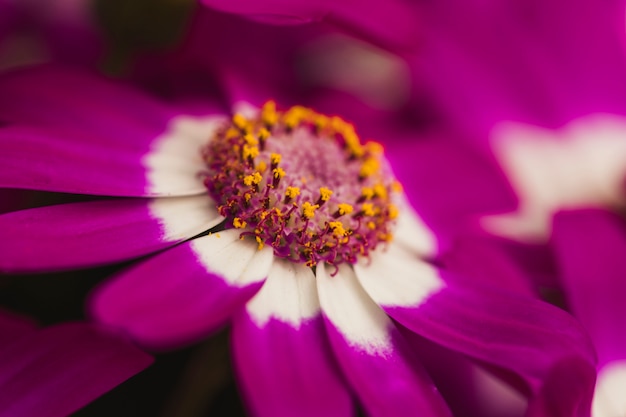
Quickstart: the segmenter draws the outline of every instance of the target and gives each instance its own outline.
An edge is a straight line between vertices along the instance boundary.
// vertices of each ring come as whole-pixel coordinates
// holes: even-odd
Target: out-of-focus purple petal
[[[592,111],[625,113],[626,109],[623,98],[626,94],[626,79],[622,76],[626,69],[626,57],[623,52],[623,6],[616,2],[604,3],[600,8],[595,2],[580,0],[565,5],[559,2],[517,1],[503,3],[453,0],[440,2],[421,2],[420,9],[428,26],[423,47],[413,66],[423,83],[423,87],[433,92],[451,120],[472,131],[484,133],[500,120],[514,120],[555,127],[573,118]]]
[[[72,323],[50,327],[21,338],[3,351],[0,357],[0,417],[27,417],[32,416],[63,417],[75,411],[145,368],[152,362],[152,358],[125,340],[92,325],[80,323]]]
[[[591,336],[599,356],[600,367],[609,362],[620,359],[626,359],[626,333],[622,331],[626,308],[623,297],[626,292],[626,281],[624,277],[626,273],[626,225],[619,215],[607,211],[590,209],[584,210],[560,212],[554,217],[552,242],[556,251],[562,284],[570,307]]]
[[[460,143],[453,143],[443,138],[429,138],[422,140],[394,141],[392,137],[386,144],[386,154],[397,177],[402,184],[411,204],[430,227],[437,232],[439,238],[445,243],[461,230],[469,226],[469,221],[479,213],[508,211],[515,207],[516,199],[509,184],[495,162],[475,149]]]
[[[257,251],[256,245],[247,245],[239,240],[239,233],[230,231],[199,238],[166,251],[124,272],[106,283],[93,294],[91,302],[91,312],[96,319],[106,324],[122,329],[141,344],[158,349],[169,348],[194,341],[225,323],[233,313],[258,291],[260,284],[267,275],[272,259],[272,251]]]
[[[0,309],[0,350],[10,346],[20,338],[31,334],[36,331],[36,324],[31,319]]]
[[[188,197],[151,200],[119,200],[66,204],[19,211],[0,216],[0,270],[15,272],[50,270],[85,267],[121,261],[158,251],[175,243],[191,237],[219,223],[222,219],[212,206],[205,203],[211,199],[200,197]]]
[[[294,24],[325,20],[346,30],[373,42],[378,42],[391,47],[411,48],[416,45],[421,24],[418,20],[416,10],[407,2],[400,0],[387,1],[371,0],[364,2],[357,2],[353,0],[329,1],[321,1],[313,2],[309,1],[267,0],[260,1],[240,0],[235,1],[213,0],[203,0],[204,4],[218,10],[239,14],[268,23],[279,24]],[[394,30],[389,30],[391,24]]]

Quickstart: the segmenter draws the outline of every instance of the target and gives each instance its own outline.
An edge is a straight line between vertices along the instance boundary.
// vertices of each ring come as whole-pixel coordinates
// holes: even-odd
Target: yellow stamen
[[[244,140],[245,140],[247,145],[252,146],[254,146],[258,144],[258,140],[251,134],[247,134],[244,136]]]
[[[262,175],[258,172],[253,173],[253,174],[245,176],[243,180],[245,185],[250,186],[254,185],[258,185],[262,180]]]
[[[374,216],[375,212],[372,203],[364,203],[362,206],[361,210],[365,216]]]
[[[365,178],[370,176],[374,174],[379,170],[380,164],[378,160],[374,158],[367,158],[361,167],[359,175],[361,176],[359,177]]]
[[[376,195],[377,196],[383,199],[386,199],[387,197],[387,191],[386,187],[382,184],[380,183],[378,183],[374,185],[374,192]]]
[[[244,145],[243,150],[243,158],[246,159],[254,159],[259,153],[259,149],[255,146]]]
[[[270,135],[270,132],[264,127],[260,129],[258,133],[258,137],[260,141],[264,141],[268,139]]]
[[[258,245],[258,249],[259,251],[263,249],[265,244],[264,243],[262,239],[258,236],[257,235],[255,239]]]
[[[399,209],[393,204],[389,204],[388,208],[389,214],[389,218],[392,219],[392,220],[397,218],[399,214]]]
[[[265,172],[266,168],[267,170],[267,165],[265,161],[261,161],[259,162],[258,162],[256,167],[259,172]]]
[[[294,187],[288,186],[285,193],[285,196],[290,199],[294,199],[296,196],[300,195],[300,190],[298,187]]]
[[[364,198],[369,200],[369,199],[373,198],[375,194],[373,189],[369,187],[363,187],[361,191],[361,194]]]
[[[278,167],[274,169],[273,170],[273,177],[277,179],[279,179],[283,178],[286,174],[284,170],[282,168]]]
[[[272,153],[270,156],[270,160],[273,166],[274,165],[278,165],[280,162],[282,157],[281,154],[276,153]]]
[[[320,200],[324,201],[325,202],[329,200],[331,195],[333,194],[333,191],[328,188],[324,187],[322,187],[319,189],[320,193]]]
[[[344,227],[342,223],[338,221],[331,221],[333,222],[329,222],[329,226],[333,232],[333,234],[337,237],[342,237],[347,235],[347,232]]]
[[[268,126],[272,126],[277,123],[278,119],[278,115],[276,111],[276,103],[273,101],[267,101],[263,106],[261,113],[261,118],[263,123]]]
[[[353,212],[353,206],[349,204],[344,203],[340,203],[339,205],[338,203],[338,211],[340,215],[342,215],[349,214]]]
[[[236,113],[233,117],[232,119],[233,123],[238,129],[243,130],[241,131],[246,130],[246,129],[248,125],[248,121],[242,114],[238,113]]]
[[[316,204],[314,205],[308,202],[304,202],[302,206],[302,213],[304,217],[308,219],[312,219],[315,215],[315,211],[320,207]]]
[[[238,217],[235,217],[233,220],[233,226],[236,228],[241,229],[246,227],[247,225],[247,223]]]
[[[226,132],[225,134],[225,138],[228,140],[239,136],[240,134],[239,130],[238,130],[233,127],[229,127]]]

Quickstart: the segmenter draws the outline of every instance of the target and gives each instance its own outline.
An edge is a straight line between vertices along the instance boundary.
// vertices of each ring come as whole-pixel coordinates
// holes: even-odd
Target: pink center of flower
[[[355,263],[359,255],[366,256],[380,243],[391,240],[390,228],[399,211],[391,202],[391,194],[399,191],[400,185],[394,180],[384,160],[382,146],[374,142],[361,143],[352,125],[337,117],[329,117],[297,105],[283,112],[277,111],[274,102],[267,102],[257,117],[248,118],[236,113],[231,122],[218,131],[205,148],[203,153],[207,166],[205,184],[219,211],[227,219],[226,227],[242,229],[241,237],[252,236],[262,249],[266,244],[272,247],[276,255],[311,267],[322,261],[335,265],[345,262]]]

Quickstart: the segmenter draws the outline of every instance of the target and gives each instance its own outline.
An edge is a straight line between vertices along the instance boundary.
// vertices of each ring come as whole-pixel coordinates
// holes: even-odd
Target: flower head
[[[293,415],[351,415],[354,395],[371,416],[406,415],[448,416],[450,411],[412,352],[412,342],[403,334],[415,333],[457,352],[518,374],[533,393],[540,393],[563,363],[584,389],[593,383],[587,371],[593,368],[593,355],[572,318],[553,307],[515,293],[493,289],[447,271],[431,261],[436,255],[436,237],[407,202],[405,194],[417,195],[412,186],[398,187],[391,170],[399,166],[406,172],[419,162],[420,154],[407,153],[388,163],[379,145],[362,143],[355,128],[339,118],[324,116],[301,106],[282,111],[273,104],[234,116],[207,110],[205,117],[193,117],[127,87],[63,69],[37,68],[0,78],[0,115],[8,124],[0,133],[0,186],[125,197],[24,210],[0,216],[0,269],[15,272],[75,268],[121,261],[157,253],[127,269],[95,290],[89,307],[94,319],[123,331],[143,346],[161,349],[195,341],[228,322],[232,324],[233,352],[242,387],[253,411],[260,416]],[[559,332],[546,331],[546,321]]]

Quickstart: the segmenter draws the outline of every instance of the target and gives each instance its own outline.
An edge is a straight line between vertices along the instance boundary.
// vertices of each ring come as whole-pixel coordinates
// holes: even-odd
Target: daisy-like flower
[[[39,329],[30,320],[0,309],[0,415],[16,417],[40,416],[47,417],[60,417],[68,415],[147,367],[152,361],[151,357],[125,339],[112,334],[93,323],[65,323]]]
[[[0,215],[0,269],[15,272],[77,268],[121,261],[167,249],[120,273],[94,292],[89,308],[98,321],[122,330],[143,346],[161,349],[192,342],[231,321],[234,358],[240,383],[252,413],[261,416],[303,415],[352,416],[355,399],[372,416],[407,415],[448,416],[449,411],[403,334],[418,335],[476,360],[518,375],[531,402],[528,416],[584,416],[589,406],[594,379],[594,358],[585,335],[567,314],[532,298],[495,288],[437,267],[430,261],[436,254],[436,238],[405,200],[418,190],[400,188],[392,169],[419,163],[419,155],[398,152],[388,161],[380,144],[361,141],[354,127],[340,118],[326,116],[303,107],[277,108],[274,102],[230,116],[207,104],[204,117],[187,115],[128,87],[59,68],[41,68],[10,75],[0,80],[0,117],[6,124],[0,132],[0,186],[93,194],[120,198],[39,208]],[[554,398],[555,388],[567,390],[567,395]]]

